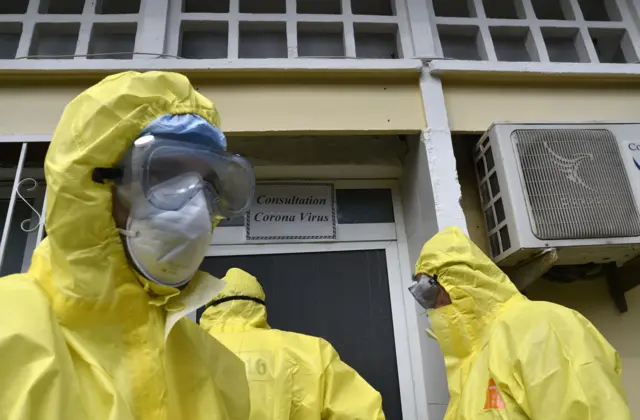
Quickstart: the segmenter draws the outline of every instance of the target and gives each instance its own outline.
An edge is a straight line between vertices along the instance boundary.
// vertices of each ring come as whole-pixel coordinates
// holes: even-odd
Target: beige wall
[[[251,83],[243,81],[194,82],[199,91],[216,103],[222,116],[223,129],[230,134],[285,132],[290,134],[331,133],[415,133],[425,128],[425,121],[419,85],[417,80],[396,82],[386,80],[373,82],[334,83],[302,82],[277,82]],[[0,84],[0,134],[51,134],[66,104],[89,85],[37,86],[16,86]]]
[[[527,290],[528,297],[535,300],[544,300],[567,306],[580,312],[592,322],[619,352],[623,365],[623,383],[634,418],[640,418],[640,399],[634,397],[640,387],[640,285],[626,294],[630,310],[624,314],[619,313],[609,295],[606,282],[602,277],[594,280],[563,284],[540,280]],[[459,179],[462,191],[462,205],[465,215],[470,237],[487,253],[488,245],[485,233],[485,223],[480,207],[479,196],[474,169],[471,148],[480,137],[477,135],[454,136],[454,148]],[[556,107],[556,114],[560,114]]]
[[[628,83],[624,85],[595,82],[591,85],[575,84],[567,82],[560,83],[517,84],[511,83],[477,85],[460,83],[445,83],[445,101],[451,130],[457,132],[483,132],[495,121],[511,122],[526,121],[555,122],[591,121],[640,121],[640,86]]]

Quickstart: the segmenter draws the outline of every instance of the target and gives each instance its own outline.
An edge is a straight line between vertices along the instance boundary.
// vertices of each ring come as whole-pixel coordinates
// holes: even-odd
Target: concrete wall
[[[272,132],[301,133],[415,133],[424,129],[426,125],[418,81],[406,83],[313,83],[297,82],[251,83],[226,80],[222,82],[194,83],[200,92],[216,103],[221,114],[223,129],[230,134],[268,133]],[[0,134],[52,134],[66,104],[90,84],[69,86],[0,86],[0,114],[2,118]]]
[[[640,121],[640,85],[631,83],[615,84],[593,81],[588,85],[576,82],[565,81],[552,83],[505,83],[495,84],[445,83],[444,90],[445,101],[451,130],[455,132],[483,132],[495,121],[509,122],[528,121],[560,122],[581,121]]]

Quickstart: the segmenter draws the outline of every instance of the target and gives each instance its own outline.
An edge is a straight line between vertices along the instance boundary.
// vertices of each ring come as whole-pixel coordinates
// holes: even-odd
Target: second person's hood
[[[203,313],[200,322],[200,326],[211,333],[230,331],[241,331],[254,328],[268,328],[266,308],[264,304],[265,296],[263,289],[255,277],[241,269],[231,268],[223,279],[227,283],[222,292],[216,296]]]
[[[492,322],[507,302],[513,298],[524,298],[511,281],[459,228],[451,227],[443,230],[437,234],[424,245],[415,267],[415,272],[436,276],[438,281],[450,295],[452,304],[428,311],[433,330],[443,352],[448,373],[455,369],[467,357],[485,344]]]

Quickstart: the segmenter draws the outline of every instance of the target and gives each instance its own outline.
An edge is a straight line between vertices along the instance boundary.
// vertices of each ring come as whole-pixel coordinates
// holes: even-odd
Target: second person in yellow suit
[[[384,420],[381,396],[354,370],[341,360],[331,345],[323,339],[296,333],[272,329],[268,326],[264,292],[255,277],[239,269],[230,269],[224,279],[227,283],[223,291],[208,306],[201,318],[200,325],[245,361],[251,396],[251,420]]]
[[[443,230],[426,243],[416,264],[414,282],[410,289],[418,302],[426,309],[436,338],[444,355],[450,398],[445,420],[507,419],[512,420],[631,420],[631,415],[622,389],[620,360],[616,351],[588,320],[575,311],[552,303],[531,301],[521,294],[508,277],[456,227]]]

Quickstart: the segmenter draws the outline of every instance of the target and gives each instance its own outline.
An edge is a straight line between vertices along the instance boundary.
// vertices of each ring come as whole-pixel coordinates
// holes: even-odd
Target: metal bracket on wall
[[[640,276],[638,273],[640,269],[640,256],[626,263],[621,267],[617,267],[615,263],[605,264],[605,272],[609,291],[620,313],[624,313],[628,311],[628,305],[626,300],[625,293],[640,285]]]
[[[557,250],[554,248],[544,250],[532,258],[515,267],[508,269],[504,269],[505,272],[520,291],[524,291],[529,286],[539,279],[554,266],[558,259]]]
[[[628,311],[628,306],[625,295],[626,290],[624,284],[620,280],[619,272],[616,263],[609,263],[605,265],[605,272],[608,289],[611,296],[616,306],[620,313],[624,313]]]

